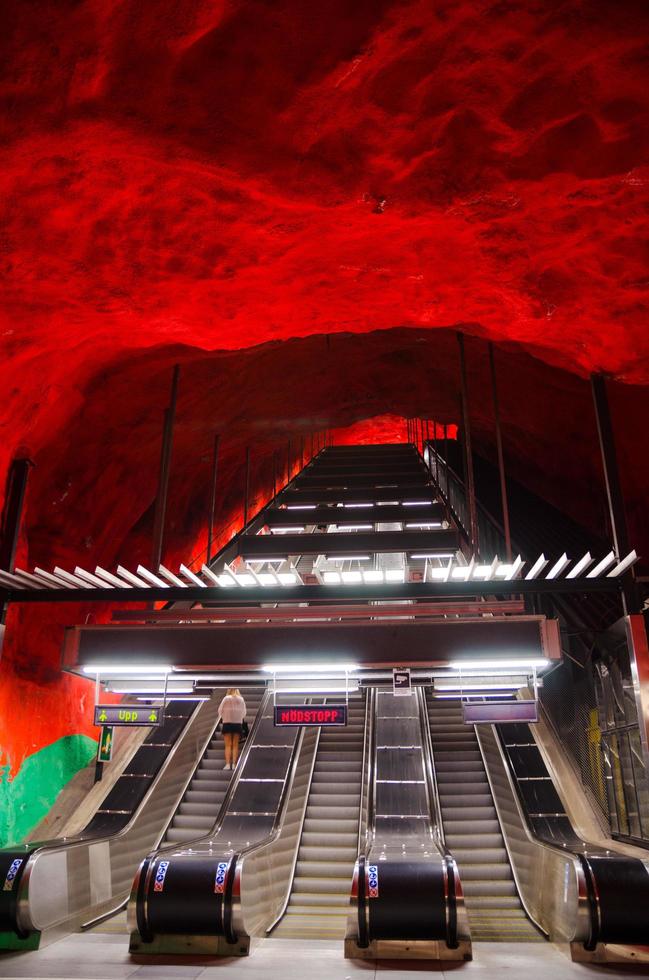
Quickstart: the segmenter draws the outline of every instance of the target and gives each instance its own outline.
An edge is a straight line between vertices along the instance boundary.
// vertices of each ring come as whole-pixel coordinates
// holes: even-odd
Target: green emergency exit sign
[[[99,742],[97,761],[102,762],[111,762],[113,743],[113,726],[103,726],[101,736]]]
[[[98,726],[113,726],[138,727],[159,726],[164,722],[164,713],[162,708],[149,706],[141,707],[130,705],[95,705],[94,724]]]

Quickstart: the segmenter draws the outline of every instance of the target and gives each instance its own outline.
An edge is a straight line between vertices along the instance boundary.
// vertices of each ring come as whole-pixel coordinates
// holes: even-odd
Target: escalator
[[[17,845],[0,851],[0,877],[7,883],[0,893],[0,949],[33,949],[116,909],[125,901],[133,874],[142,855],[159,841],[181,793],[217,723],[219,698],[199,704],[177,700],[168,702],[162,724],[151,731],[129,761],[82,832],[75,837]]]
[[[273,690],[266,689],[236,768],[228,785],[217,816],[207,830],[187,840],[184,835],[192,829],[186,823],[176,828],[185,838],[180,842],[171,842],[145,857],[133,881],[128,913],[131,952],[153,954],[209,953],[213,955],[248,955],[251,938],[264,935],[271,923],[276,921],[288,895],[317,746],[317,729],[298,726],[275,727]],[[204,792],[193,788],[202,781],[209,785],[215,766],[197,773],[187,793]],[[310,697],[288,696],[285,703],[302,707],[311,705]],[[196,813],[192,819],[207,822],[207,813]],[[220,793],[219,783],[214,781],[212,797]],[[204,807],[209,791],[197,805]],[[184,803],[196,805],[187,795]]]
[[[348,914],[350,887],[358,850],[359,821],[365,725],[365,701],[350,701],[348,708],[348,725],[344,728],[323,729],[320,734],[289,903],[280,922],[272,931],[273,938],[344,939]]]
[[[438,802],[425,701],[420,687],[409,696],[395,697],[391,688],[374,688],[369,692],[367,758],[362,799],[361,838],[352,887],[352,899],[345,942],[346,957],[373,960],[385,957],[460,960],[471,959],[471,943],[458,868],[444,838]]]
[[[176,845],[207,834],[215,824],[233,774],[231,770],[225,770],[224,739],[218,732],[214,732],[211,741],[205,751],[164,836],[162,846]],[[246,704],[249,725],[254,721],[263,695],[263,688],[250,688],[243,691]],[[215,693],[215,698],[219,698],[226,694],[225,690]]]
[[[435,700],[427,688],[426,698],[441,810],[447,844],[458,862],[472,938],[483,941],[532,942],[543,941],[543,936],[526,915],[520,900],[484,766],[474,727],[463,723],[461,700]]]
[[[163,839],[171,844],[194,837],[213,826],[234,773],[224,770],[223,738],[215,732],[218,719],[218,708],[226,689],[214,690],[211,700],[197,704],[178,700],[167,703],[163,724],[152,730],[130,760],[83,831],[75,838],[18,845],[0,852],[0,874],[10,875],[11,887],[0,892],[0,949],[30,949],[68,932],[86,928],[123,907],[140,860]],[[261,688],[247,694],[248,720],[253,720],[261,699]]]

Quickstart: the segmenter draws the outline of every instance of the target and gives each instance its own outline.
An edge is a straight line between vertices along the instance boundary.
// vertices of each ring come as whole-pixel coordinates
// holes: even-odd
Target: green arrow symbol
[[[101,722],[105,722],[107,719],[107,714],[102,709],[101,715],[100,713],[99,719]]]
[[[155,722],[158,720],[158,716],[156,712],[152,711],[149,717],[150,722]]]

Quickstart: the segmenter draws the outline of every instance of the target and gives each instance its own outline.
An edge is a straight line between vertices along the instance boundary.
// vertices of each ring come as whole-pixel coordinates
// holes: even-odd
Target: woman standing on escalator
[[[240,739],[246,714],[246,704],[238,688],[229,688],[220,705],[219,710],[222,722],[222,730],[225,747],[225,764],[224,769],[234,769],[238,760]]]

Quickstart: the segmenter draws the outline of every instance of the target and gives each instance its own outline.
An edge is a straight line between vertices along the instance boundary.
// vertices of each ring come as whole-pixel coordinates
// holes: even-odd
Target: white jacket
[[[223,699],[219,708],[219,712],[224,723],[233,723],[240,724],[245,719],[246,713],[246,705],[243,697],[235,695],[226,695]]]

